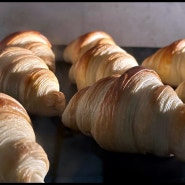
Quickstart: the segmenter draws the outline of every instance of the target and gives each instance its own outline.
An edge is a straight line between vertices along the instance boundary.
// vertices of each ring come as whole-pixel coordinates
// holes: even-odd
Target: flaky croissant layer
[[[97,31],[92,31],[84,34],[71,41],[66,47],[64,50],[63,55],[64,62],[65,61],[74,64],[79,58],[91,48],[98,44],[103,44],[107,43],[111,44],[115,44],[115,42],[111,36],[107,33],[103,31],[99,30],[95,30]]]
[[[102,78],[113,75],[120,75],[128,69],[134,66],[138,66],[138,63],[134,57],[125,50],[117,45],[113,39],[108,33],[101,31],[92,31],[80,36],[69,43],[64,50],[63,55],[64,61],[72,63],[72,65],[69,71],[69,78],[71,82],[76,84],[78,90],[90,85]]]
[[[50,71],[51,69],[54,73],[56,69],[55,62],[55,55],[52,49],[52,45],[48,38],[38,31],[34,30],[26,30],[22,31],[19,31],[11,33],[2,39],[0,43],[0,50],[3,50],[5,47],[10,46],[22,47],[32,51],[35,55],[41,58],[46,64],[49,67]]]
[[[176,155],[179,159],[185,161],[185,142],[184,138],[185,113],[185,106],[171,87],[163,84],[159,76],[155,71],[140,66],[136,66],[129,69],[120,76],[111,76],[104,78],[89,86],[80,90],[71,98],[62,115],[62,123],[67,127],[80,131],[86,135],[92,136],[101,147],[107,150],[123,152],[144,153],[152,153],[161,156],[168,156],[172,154]]]
[[[20,182],[24,183],[29,182],[44,182],[44,179],[49,169],[49,161],[46,153],[40,144],[36,142],[36,138],[35,135],[30,118],[27,113],[23,106],[16,100],[10,96],[0,92],[0,159],[1,163],[0,168],[0,182],[12,182],[16,183]]]
[[[71,82],[76,83],[77,87],[78,90],[90,85],[102,78],[113,75],[117,74],[120,75],[124,72],[131,67],[135,66],[139,66],[136,60],[133,56],[117,45],[115,44],[99,44],[97,45],[96,45],[90,49],[85,53],[73,64],[72,65],[69,71],[69,77],[71,81]]]
[[[62,91],[61,93],[58,79],[55,74],[51,71],[43,60],[39,57],[35,55],[29,50],[24,48],[18,47],[9,46],[0,51],[0,91],[10,95],[20,101],[26,109],[30,114],[38,115],[51,116],[56,116],[61,114],[64,109],[65,105],[65,96]]]
[[[145,67],[150,68],[154,70],[158,73],[164,84],[166,84],[176,87],[182,82],[185,80],[185,75],[184,71],[185,65],[185,39],[179,39],[166,46],[161,48],[151,55],[144,60],[141,65]]]

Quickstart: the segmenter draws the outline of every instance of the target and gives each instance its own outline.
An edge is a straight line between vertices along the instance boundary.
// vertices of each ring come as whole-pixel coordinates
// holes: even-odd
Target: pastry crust
[[[76,84],[78,90],[90,85],[102,78],[113,75],[120,75],[129,68],[134,66],[138,66],[138,62],[136,60],[132,55],[128,53],[122,48],[118,46],[110,35],[105,32],[101,31],[92,31],[80,36],[69,43],[65,49],[63,55],[65,61],[72,64],[69,71],[69,78],[71,82]]]
[[[60,115],[64,109],[66,101],[64,93],[60,91],[59,82],[55,74],[51,71],[43,60],[39,57],[33,54],[33,52],[27,49],[20,47],[7,46],[7,47],[3,49],[0,53],[0,78],[1,82],[0,87],[1,92],[8,94],[20,101],[25,108],[29,113],[34,115],[55,116]]]
[[[44,182],[44,179],[49,169],[49,161],[46,153],[40,144],[36,142],[36,139],[34,131],[32,127],[32,123],[30,118],[23,106],[14,98],[4,93],[0,93],[0,157],[1,161],[0,170],[0,182],[11,183],[17,183],[40,182]]]
[[[145,67],[150,68],[154,70],[158,73],[164,84],[167,84],[172,86],[173,87],[177,87],[181,82],[185,80],[185,75],[184,71],[185,65],[185,39],[179,39],[170,44],[166,46],[161,48],[154,53],[143,61],[141,65]]]
[[[94,46],[98,44],[103,44],[107,43],[111,44],[115,44],[115,42],[111,36],[107,33],[103,31],[99,30],[95,30],[97,31],[92,31],[84,34],[75,39],[68,44],[64,50],[63,55],[62,53],[64,61],[68,62],[73,64],[74,63],[88,50]]]
[[[2,49],[8,45],[16,45],[22,43],[23,45],[29,43],[30,41],[33,42],[38,42],[48,45],[50,47],[52,47],[52,44],[51,43],[46,36],[45,36],[38,31],[34,30],[23,30],[25,31],[20,31],[14,32],[9,34],[1,40],[1,44],[0,48]]]
[[[62,115],[61,122],[67,127],[81,132],[86,135],[93,137],[98,144],[104,149],[111,151],[135,153],[151,153],[160,156],[169,156],[172,154],[181,160],[185,162],[185,131],[185,106],[172,87],[168,85],[163,84],[158,74],[153,70],[145,68],[141,66],[136,66],[129,69],[121,75],[117,75],[109,76],[98,81],[91,85],[80,90],[71,98]]]
[[[69,71],[69,77],[71,81],[72,82],[76,84],[78,90],[90,85],[91,85],[98,80],[108,76],[115,75],[115,74],[120,75],[124,72],[131,67],[135,66],[139,66],[136,60],[133,56],[117,45],[115,44],[97,44],[86,52],[85,54],[81,56],[77,62],[73,64],[72,65]]]
[[[50,70],[52,70],[54,73],[56,69],[55,62],[55,55],[52,49],[52,45],[51,43],[46,36],[45,36],[38,31],[32,30],[23,30],[25,31],[20,31],[14,32],[8,35],[1,40],[0,45],[0,50],[3,50],[5,47],[10,46],[16,46],[25,48],[30,50],[36,55],[43,59],[48,66]]]

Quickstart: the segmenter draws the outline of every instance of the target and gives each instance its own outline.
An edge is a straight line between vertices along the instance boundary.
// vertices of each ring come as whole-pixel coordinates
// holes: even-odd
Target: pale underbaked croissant
[[[87,33],[86,33],[71,41],[66,47],[63,52],[63,58],[65,62],[74,63],[88,50],[94,46],[98,44],[103,44],[107,43],[111,44],[115,44],[115,42],[111,36],[107,33],[103,31],[92,31]]]
[[[60,90],[59,82],[55,74],[51,71],[43,60],[39,57],[33,54],[33,52],[27,49],[20,47],[7,46],[7,47],[0,51],[0,91],[10,95],[18,100],[25,108],[29,113],[35,115],[52,116],[56,116],[61,114],[64,109],[65,105],[65,95]]]
[[[71,82],[76,83],[77,87],[78,90],[90,85],[102,78],[112,75],[116,74],[120,74],[120,75],[125,71],[131,67],[135,66],[139,66],[136,60],[133,56],[117,45],[115,44],[98,44],[91,48],[78,59],[77,62],[73,63],[69,71],[69,77],[71,81]]]
[[[166,46],[161,48],[154,53],[143,61],[141,65],[145,67],[153,69],[158,73],[164,84],[166,84],[170,85],[174,87],[177,87],[181,82],[185,80],[185,74],[184,70],[185,66],[185,39],[179,39],[170,44]]]
[[[49,168],[49,162],[48,157],[42,146],[36,141],[36,137],[34,131],[32,127],[32,123],[29,116],[24,108],[17,100],[10,96],[4,93],[0,93],[0,162],[0,182],[10,183],[13,182],[25,183],[30,182],[44,182],[45,177],[48,172]]]
[[[64,111],[61,118],[62,123],[67,127],[81,132],[86,135],[92,136],[101,147],[107,150],[119,152],[142,153],[144,154],[149,153],[160,156],[167,156],[174,155],[181,160],[185,162],[185,105],[179,98],[171,86],[163,84],[158,74],[153,70],[145,68],[141,66],[136,66],[129,69],[120,76],[118,75],[106,77],[96,82],[91,86],[89,86],[80,90],[71,98]]]
[[[32,30],[26,30],[24,31],[20,31],[14,32],[8,35],[1,40],[0,45],[0,49],[2,49],[7,46],[14,46],[23,47],[30,50],[36,55],[43,59],[48,66],[50,70],[52,70],[54,73],[56,69],[55,62],[55,55],[52,49],[52,45],[51,43],[46,36],[45,36],[38,31]]]

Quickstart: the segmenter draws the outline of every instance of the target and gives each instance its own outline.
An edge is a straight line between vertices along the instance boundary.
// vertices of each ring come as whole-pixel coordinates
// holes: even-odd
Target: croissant
[[[90,85],[102,78],[109,76],[109,75],[120,74],[120,75],[125,71],[131,67],[135,66],[139,66],[136,60],[133,56],[117,45],[115,44],[98,44],[91,48],[78,59],[77,62],[73,63],[69,70],[69,79],[70,79],[72,83],[76,83],[77,87],[78,90]]]
[[[14,32],[8,35],[1,40],[0,45],[0,49],[2,49],[6,47],[7,46],[16,46],[25,48],[30,50],[36,55],[43,59],[48,66],[50,70],[52,70],[54,73],[56,69],[55,62],[55,55],[52,49],[52,45],[48,38],[39,32],[34,30],[25,30],[27,31],[22,31]]]
[[[17,182],[21,183],[34,182],[44,182],[44,179],[49,169],[49,161],[46,153],[40,144],[36,141],[36,137],[33,129],[31,120],[23,106],[14,98],[4,93],[0,93],[0,159],[1,163],[0,168],[0,182]]]
[[[65,97],[64,93],[60,91],[60,87],[59,82],[55,74],[51,71],[43,60],[39,57],[33,54],[33,52],[27,49],[19,47],[12,46],[8,46],[2,50],[1,49],[0,56],[0,91],[10,95],[18,100],[25,108],[29,113],[35,115],[52,116],[56,116],[61,114],[64,109],[65,105]]]
[[[173,87],[177,87],[181,82],[185,80],[185,74],[183,69],[185,68],[185,54],[184,50],[185,46],[185,39],[180,39],[166,46],[161,48],[155,52],[155,53],[148,57],[142,62],[142,66],[150,68],[154,70],[158,73],[164,84],[167,84],[172,86]]]
[[[70,42],[65,48],[63,52],[63,57],[64,61],[68,62],[69,63],[75,63],[78,59],[79,58],[88,50],[94,46],[98,44],[103,44],[107,43],[111,44],[115,44],[115,42],[111,36],[107,33],[103,31],[93,31],[86,33],[78,37]]]
[[[136,66],[129,69],[120,76],[120,75],[109,76],[100,80],[89,86],[77,91],[68,103],[61,117],[62,124],[67,127],[74,130],[79,131],[88,136],[93,137],[100,147],[106,150],[118,152],[139,153],[145,154],[150,153],[159,156],[169,156],[173,155],[185,162],[185,136],[184,132],[185,128],[185,105],[177,95],[171,86],[163,84],[158,74],[153,70],[145,68],[141,66]]]

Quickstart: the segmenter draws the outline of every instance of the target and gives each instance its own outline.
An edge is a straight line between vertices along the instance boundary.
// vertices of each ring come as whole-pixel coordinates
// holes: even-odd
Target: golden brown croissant
[[[36,55],[42,58],[48,66],[50,70],[51,70],[55,72],[56,67],[55,64],[55,55],[52,49],[52,45],[48,38],[39,32],[34,30],[25,30],[27,31],[22,31],[14,32],[8,35],[1,40],[0,45],[0,49],[2,49],[7,46],[16,46],[23,47],[30,50]]]
[[[57,78],[54,73],[50,70],[44,61],[39,57],[33,54],[33,52],[27,49],[20,47],[7,46],[7,47],[3,49],[0,53],[0,91],[10,95],[20,101],[20,102],[30,114],[38,115],[51,116],[56,116],[61,114],[64,109],[65,105],[65,95],[60,90],[59,82]]]
[[[78,59],[79,58],[88,50],[94,46],[98,44],[104,44],[106,43],[115,44],[115,42],[111,36],[107,33],[103,31],[93,31],[86,33],[80,36],[69,43],[64,50],[63,55],[64,62],[65,61],[71,63],[75,63]]]
[[[181,160],[185,161],[185,105],[179,98],[171,86],[163,84],[158,74],[153,70],[145,68],[141,66],[136,66],[129,69],[120,76],[118,75],[106,77],[96,82],[91,86],[89,86],[80,90],[71,98],[62,115],[61,122],[67,127],[79,131],[88,136],[92,136],[101,147],[107,150],[119,152],[144,153],[142,154],[151,153],[160,156],[169,156],[171,153]]]
[[[30,182],[44,182],[44,179],[49,169],[49,161],[46,153],[40,144],[36,141],[36,137],[32,125],[30,118],[23,106],[14,98],[4,93],[0,93],[0,159],[1,163],[0,168],[0,182],[17,182],[21,183],[21,182],[25,183]]]
[[[77,87],[78,90],[90,85],[91,85],[98,80],[105,77],[116,74],[120,74],[120,75],[125,71],[131,67],[135,66],[139,66],[136,60],[133,56],[117,45],[115,44],[98,44],[91,48],[78,59],[77,62],[73,63],[69,71],[69,77],[71,81],[71,82],[76,83]]]
[[[153,69],[158,73],[162,80],[164,84],[166,84],[170,85],[174,87],[177,87],[181,82],[185,80],[185,75],[184,71],[185,65],[185,39],[181,39],[176,41],[166,46],[161,48],[155,52],[155,53],[148,57],[143,61],[141,65],[145,67]]]

